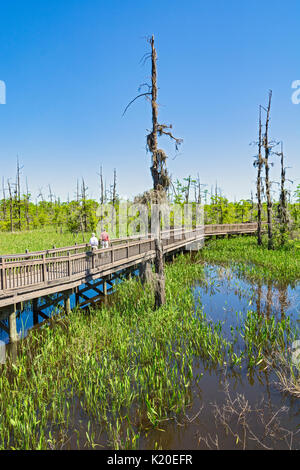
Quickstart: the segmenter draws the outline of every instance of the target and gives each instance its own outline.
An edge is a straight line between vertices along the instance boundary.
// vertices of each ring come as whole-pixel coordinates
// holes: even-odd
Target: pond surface
[[[281,392],[276,383],[278,379],[270,369],[249,374],[246,368],[236,371],[223,367],[211,368],[196,357],[193,365],[194,375],[203,374],[199,382],[191,387],[190,396],[190,404],[184,416],[163,422],[159,426],[160,430],[150,430],[146,436],[141,436],[139,447],[143,449],[243,449],[262,449],[266,448],[281,449],[300,449],[300,399]],[[250,309],[267,316],[274,315],[277,320],[289,316],[293,325],[299,325],[300,285],[279,287],[259,283],[251,283],[238,277],[231,269],[219,266],[205,265],[205,279],[194,285],[193,290],[196,304],[200,302],[207,317],[216,322],[221,321],[223,325],[223,334],[231,338],[231,328],[240,323]],[[29,304],[18,320],[18,328],[24,337],[32,326],[31,304]],[[76,426],[80,433],[79,442],[85,443],[86,423],[89,419],[79,411]],[[105,446],[105,437],[94,422],[95,441]],[[66,443],[65,449],[77,448],[77,440],[72,438]],[[0,340],[7,341],[7,335],[0,333]],[[56,311],[52,309],[47,312],[51,317]],[[76,299],[71,298],[73,307]]]
[[[277,377],[271,370],[249,374],[245,368],[238,372],[223,368],[209,368],[200,361],[194,360],[194,374],[203,374],[199,384],[192,389],[191,405],[181,419],[161,426],[164,432],[154,432],[143,442],[144,448],[153,449],[156,441],[162,449],[240,449],[244,448],[251,449],[300,449],[300,399],[279,391]],[[216,322],[221,321],[223,326],[222,330],[225,336],[231,337],[231,326],[236,326],[246,315],[247,311],[253,310],[267,316],[274,315],[277,320],[289,316],[293,325],[299,327],[300,283],[293,287],[287,286],[278,288],[260,283],[252,283],[239,279],[231,269],[219,266],[205,265],[205,280],[194,287],[195,301],[201,303],[208,318]],[[246,432],[244,436],[243,422],[247,423]]]
[[[278,380],[275,374],[268,369],[264,371],[255,371],[250,375],[245,367],[236,372],[225,367],[211,368],[195,357],[193,366],[194,376],[203,374],[199,382],[192,385],[190,393],[190,405],[183,416],[160,423],[159,430],[150,430],[146,436],[141,436],[139,449],[172,449],[176,450],[193,449],[300,449],[300,400],[291,395],[280,392],[277,384]],[[294,287],[287,286],[278,288],[260,283],[252,283],[239,279],[231,269],[218,266],[206,265],[205,270],[205,279],[194,286],[195,303],[201,302],[204,312],[215,322],[221,321],[223,325],[223,333],[230,338],[231,327],[242,321],[248,310],[258,311],[261,315],[274,316],[277,320],[289,316],[294,326],[299,323],[300,283]],[[100,432],[97,438],[97,424],[95,429],[96,441],[105,447],[105,438]],[[69,448],[76,447],[75,442],[69,444]]]
[[[224,332],[230,335],[230,326],[237,326],[237,312],[240,319],[246,316],[247,311],[251,310],[267,316],[274,315],[277,320],[287,317],[291,318],[291,323],[295,325],[299,322],[300,306],[300,283],[293,287],[288,285],[284,286],[276,287],[270,283],[267,285],[260,282],[252,283],[240,278],[229,268],[221,266],[206,265],[204,269],[205,271],[205,281],[194,288],[195,298],[199,297],[205,313],[215,322],[220,321],[224,324]]]

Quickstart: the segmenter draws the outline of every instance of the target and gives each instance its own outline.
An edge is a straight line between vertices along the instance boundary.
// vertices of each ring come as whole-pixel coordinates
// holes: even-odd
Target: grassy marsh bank
[[[46,227],[29,231],[13,232],[14,233],[6,232],[0,232],[0,254],[10,254],[25,253],[26,248],[30,251],[38,251],[50,249],[54,246],[58,248],[67,246],[71,246],[77,243],[79,244],[88,242],[92,233],[84,233],[84,241],[82,233],[73,234],[65,228],[62,231],[52,226],[48,226]]]
[[[296,240],[290,240],[287,246],[269,252],[264,246],[258,248],[256,238],[247,236],[248,237],[238,237],[227,239],[226,238],[207,241],[204,249],[199,252],[197,258],[208,263],[220,263],[230,265],[248,279],[268,281],[276,283],[294,283],[300,280],[300,242]]]
[[[195,367],[195,361],[202,361],[214,367],[224,368],[224,364],[231,370],[260,370],[266,367],[265,357],[269,356],[271,351],[285,351],[296,336],[287,318],[276,323],[272,318],[257,317],[256,312],[249,312],[245,321],[228,336],[224,335],[222,322],[214,322],[206,317],[199,302],[195,309],[195,297],[191,286],[204,276],[203,265],[192,262],[190,256],[179,256],[174,263],[166,267],[166,283],[167,305],[157,311],[153,311],[153,295],[149,286],[145,288],[136,280],[127,281],[120,285],[110,305],[94,310],[89,314],[73,311],[70,316],[55,320],[54,328],[45,327],[32,331],[28,338],[19,345],[19,354],[15,363],[1,366],[0,389],[0,449],[100,448],[104,447],[121,448],[137,448],[141,439],[146,439],[151,430],[163,429],[165,424],[180,417],[193,401],[193,388],[203,380]]]

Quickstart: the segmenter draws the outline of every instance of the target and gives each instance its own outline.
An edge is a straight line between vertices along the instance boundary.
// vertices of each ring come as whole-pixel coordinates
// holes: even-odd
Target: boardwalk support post
[[[104,296],[107,296],[107,287],[106,278],[103,278],[103,292]]]
[[[75,292],[75,303],[76,307],[78,306],[80,299],[79,287],[76,287]]]
[[[64,308],[66,313],[69,314],[70,314],[71,310],[71,305],[70,296],[72,293],[72,291],[68,291],[67,293],[66,291],[66,296],[64,300]]]
[[[17,342],[19,338],[17,333],[16,314],[16,305],[14,304],[9,306],[9,339],[11,343]]]

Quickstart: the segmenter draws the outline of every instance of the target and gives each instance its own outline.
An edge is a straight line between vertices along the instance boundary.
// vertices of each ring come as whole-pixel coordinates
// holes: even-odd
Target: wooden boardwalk
[[[0,258],[0,309],[12,305],[39,297],[72,289],[88,281],[109,275],[152,259],[155,255],[153,238],[134,238],[113,240],[112,247],[90,251],[85,244],[17,255],[5,255]],[[208,236],[248,233],[255,233],[257,229],[257,223],[249,223],[245,224],[215,225],[208,225],[187,231],[188,230],[176,229],[162,234],[164,253],[174,252],[192,243],[199,242]]]
[[[140,269],[147,262],[152,260],[155,255],[155,239],[149,236],[113,240],[109,248],[92,250],[87,244],[76,245],[71,247],[59,248],[22,254],[4,255],[0,257],[0,328],[7,332],[11,343],[17,342],[19,338],[16,319],[18,312],[23,312],[25,301],[32,301],[33,324],[37,324],[40,317],[45,320],[49,319],[47,308],[64,303],[65,312],[69,312],[71,308],[71,297],[74,293],[76,305],[83,307],[97,302],[113,290],[115,280],[124,276],[130,276],[133,271]],[[162,243],[165,256],[184,249],[198,250],[203,246],[205,237],[230,235],[231,234],[254,234],[257,230],[257,223],[246,223],[242,224],[208,225],[195,228],[190,230],[178,229],[162,232]],[[94,291],[94,297],[88,296],[88,291]],[[4,322],[8,319],[8,325]]]

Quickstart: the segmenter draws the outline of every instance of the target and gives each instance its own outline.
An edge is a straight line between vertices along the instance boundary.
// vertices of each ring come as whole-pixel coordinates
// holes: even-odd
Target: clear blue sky
[[[119,193],[130,196],[141,192],[152,185],[150,173],[150,155],[145,152],[145,136],[151,125],[151,108],[143,99],[135,103],[122,119],[123,108],[137,93],[138,85],[147,80],[150,74],[150,61],[143,66],[138,62],[149,49],[145,37],[154,33],[158,55],[158,72],[160,121],[173,124],[173,133],[185,140],[175,160],[175,150],[166,139],[161,139],[160,146],[169,152],[169,171],[175,177],[196,176],[198,172],[208,188],[217,181],[228,197],[247,198],[254,187],[255,171],[252,167],[252,156],[257,151],[248,144],[257,137],[258,104],[266,104],[269,89],[273,90],[271,133],[274,138],[284,141],[290,168],[289,177],[300,182],[300,107],[291,103],[291,82],[300,78],[299,32],[300,0],[217,0],[213,1],[183,0],[85,0],[17,1],[1,2],[0,55],[0,80],[5,81],[7,89],[7,105],[0,105],[0,177],[14,177],[17,154],[24,166],[23,175],[27,177],[34,196],[41,186],[46,195],[49,182],[53,191],[64,199],[75,192],[77,178],[84,177],[92,197],[98,197],[99,188],[97,172],[101,163],[108,181],[112,181],[113,169],[117,168]],[[273,180],[279,180],[279,164],[272,171]]]

